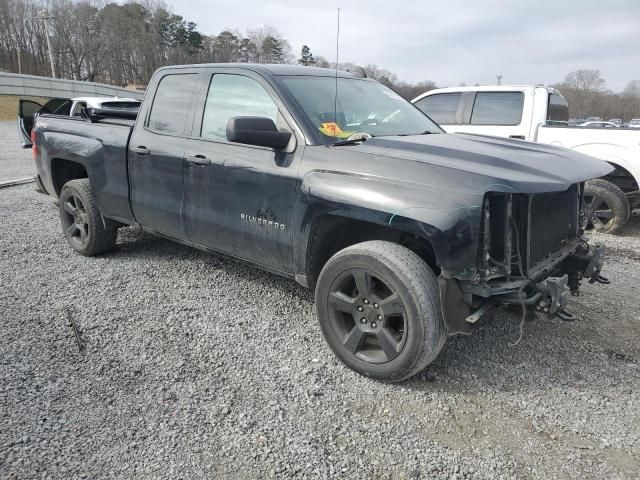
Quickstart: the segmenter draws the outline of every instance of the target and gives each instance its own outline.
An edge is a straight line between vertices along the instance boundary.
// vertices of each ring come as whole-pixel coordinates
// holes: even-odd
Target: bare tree
[[[588,70],[577,70],[567,74],[562,84],[558,85],[559,89],[567,99],[572,110],[572,115],[582,117],[596,114],[594,113],[600,109],[598,104],[605,86],[605,80],[601,78],[601,72],[598,70]]]

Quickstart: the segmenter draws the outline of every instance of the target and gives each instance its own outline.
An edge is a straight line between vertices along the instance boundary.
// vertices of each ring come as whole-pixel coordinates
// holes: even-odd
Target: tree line
[[[207,35],[199,31],[195,23],[171,12],[161,4],[128,2],[121,5],[104,1],[50,0],[0,0],[0,70],[47,76],[52,75],[47,40],[48,32],[55,73],[61,78],[100,82],[119,86],[146,85],[154,71],[161,66],[176,64],[232,62],[257,63],[296,63],[335,69],[335,64],[320,56],[314,56],[309,45],[303,45],[299,55],[294,54],[291,45],[275,27],[267,25],[241,33],[238,29],[225,30],[216,35]],[[625,120],[640,116],[640,80],[631,81],[624,92],[616,94],[606,89],[605,83],[598,70],[581,70],[568,74],[564,81],[555,85],[568,99],[572,117],[599,116],[603,118],[621,118]],[[403,81],[392,72],[372,64],[361,67],[349,62],[337,64],[337,68],[350,71],[361,71],[393,89],[408,100],[437,87],[430,79],[415,84]]]
[[[594,116],[604,119],[617,118],[627,121],[633,118],[640,118],[640,80],[636,79],[629,82],[624,90],[617,94],[606,88],[606,83],[599,70],[584,69],[571,72],[567,74],[563,82],[551,86],[559,90],[569,103],[570,117],[583,119]]]

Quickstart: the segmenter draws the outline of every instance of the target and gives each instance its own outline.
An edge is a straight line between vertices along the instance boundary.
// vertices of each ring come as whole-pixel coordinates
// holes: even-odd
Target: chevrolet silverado
[[[605,254],[601,246],[590,246],[579,225],[579,209],[585,181],[611,173],[608,163],[562,148],[466,134],[448,134],[413,105],[377,81],[326,69],[281,65],[211,64],[163,67],[153,75],[136,118],[118,118],[95,109],[75,118],[41,111],[29,133],[41,189],[56,198],[63,232],[70,246],[84,256],[99,255],[115,248],[118,227],[133,225],[160,236],[207,251],[229,255],[291,279],[315,291],[318,321],[325,339],[338,358],[355,371],[384,381],[398,381],[416,374],[436,358],[449,335],[470,333],[483,314],[497,306],[511,305],[522,310],[522,319],[535,313],[572,319],[566,308],[569,293],[577,294],[581,279],[608,284],[600,274]]]

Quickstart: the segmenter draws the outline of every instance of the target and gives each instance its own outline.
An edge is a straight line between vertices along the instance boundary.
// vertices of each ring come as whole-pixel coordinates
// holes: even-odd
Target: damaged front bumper
[[[566,309],[570,295],[578,295],[581,280],[588,279],[589,283],[610,284],[609,280],[600,274],[604,263],[605,250],[602,245],[589,246],[586,241],[581,241],[576,247],[566,249],[534,271],[529,272],[526,277],[495,279],[489,282],[462,281],[440,277],[441,300],[449,334],[468,334],[475,323],[486,313],[498,305],[516,305],[531,313],[540,312],[552,317],[556,316],[564,320],[572,320],[576,318]]]

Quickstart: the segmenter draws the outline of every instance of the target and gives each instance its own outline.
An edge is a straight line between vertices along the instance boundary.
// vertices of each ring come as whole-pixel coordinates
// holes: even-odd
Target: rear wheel
[[[325,338],[337,357],[349,367],[362,374],[385,381],[399,381],[410,377],[422,370],[437,357],[446,339],[446,330],[441,311],[437,278],[426,263],[414,252],[398,244],[384,241],[369,241],[346,248],[333,256],[324,267],[319,277],[316,290],[316,300],[319,322]]]
[[[99,211],[88,179],[79,179],[69,181],[63,186],[58,203],[61,222],[64,234],[71,247],[79,253],[86,256],[91,256],[100,254],[110,250],[114,247],[117,236],[117,227],[113,222],[103,217]]]
[[[582,208],[582,221],[584,229],[613,234],[618,232],[628,221],[630,214],[630,207],[628,199],[622,190],[611,182],[605,180],[597,179],[586,182]]]

